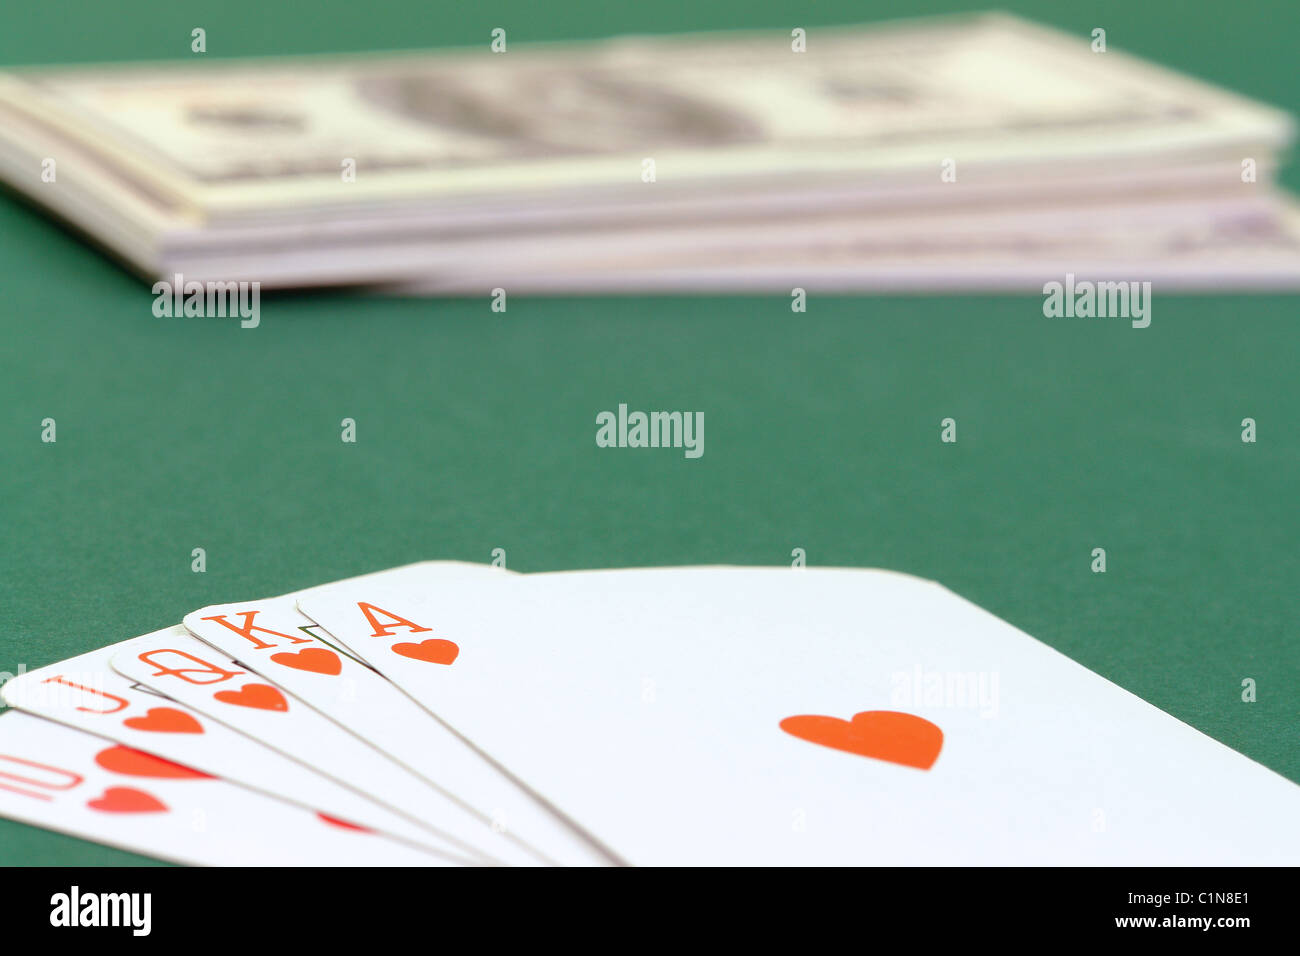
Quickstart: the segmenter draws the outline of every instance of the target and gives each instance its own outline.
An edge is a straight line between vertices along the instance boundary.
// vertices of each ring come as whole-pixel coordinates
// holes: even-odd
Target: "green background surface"
[[[1138,332],[1123,322],[1044,320],[1039,297],[812,297],[807,314],[792,315],[787,297],[517,298],[496,315],[485,300],[440,301],[329,293],[264,297],[262,327],[247,332],[230,320],[154,318],[148,287],[28,206],[0,195],[0,582],[0,672],[31,668],[174,623],[196,606],[274,594],[425,558],[485,561],[501,546],[516,571],[708,563],[783,564],[802,546],[810,564],[891,568],[936,579],[1150,702],[1298,782],[1296,638],[1299,440],[1297,298],[1277,296],[1156,297],[1151,328]],[[788,29],[964,9],[951,3],[747,2],[612,4],[607,2],[442,4],[379,2],[8,3],[0,16],[0,65],[188,57],[189,30],[206,27],[211,57],[486,43],[491,28],[505,26],[512,42],[733,27]],[[1125,48],[1300,114],[1296,3],[1126,3],[1004,4],[1082,35],[1103,25],[1113,48]],[[623,401],[632,407],[703,410],[707,452],[694,462],[673,451],[603,451],[594,445],[594,415]],[[0,820],[0,864],[121,864],[140,857]],[[958,419],[959,443],[939,442],[939,420]],[[338,440],[342,417],[358,421],[357,445]],[[1108,573],[1090,573],[1090,550],[1107,548]],[[1240,442],[1240,420],[1258,420],[1258,444]],[[39,441],[42,418],[58,420],[57,444]],[[1242,678],[1258,681],[1258,703],[1240,702]],[[192,548],[207,549],[207,573],[190,572]]]

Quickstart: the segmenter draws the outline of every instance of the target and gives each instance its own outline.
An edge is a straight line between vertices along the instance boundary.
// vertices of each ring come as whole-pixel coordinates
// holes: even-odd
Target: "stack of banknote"
[[[1107,47],[1104,36],[1063,33],[1000,14],[851,27],[618,39],[580,45],[515,45],[501,34],[475,49],[263,60],[215,60],[12,71],[0,77],[0,179],[73,225],[145,278],[259,282],[264,286],[367,285],[430,294],[671,290],[1029,289],[1061,274],[1147,280],[1178,288],[1300,286],[1300,217],[1272,184],[1278,157],[1291,141],[1292,123],[1284,113]]]

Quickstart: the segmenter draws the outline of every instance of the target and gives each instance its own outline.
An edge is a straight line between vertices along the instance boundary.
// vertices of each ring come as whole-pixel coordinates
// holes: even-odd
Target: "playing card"
[[[574,865],[608,864],[610,860],[568,824],[547,809],[397,687],[348,654],[317,639],[314,624],[297,610],[295,595],[204,608],[185,616],[185,626],[195,635],[298,700],[314,708],[441,790],[479,818],[498,839],[482,845],[489,854],[499,840],[515,840],[541,861]]]
[[[625,860],[635,864],[1295,864],[1300,861],[1300,788],[1180,722],[933,582],[882,571],[711,568],[560,573],[497,579],[408,575],[404,592],[361,581],[300,595],[300,608]]]
[[[498,839],[490,824],[436,787],[288,693],[184,631],[143,638],[112,656],[111,666],[125,677],[164,694],[256,740],[379,803],[457,848],[460,854],[480,857],[486,862],[537,866],[538,858],[513,841]]]
[[[109,665],[113,656],[149,639],[191,638],[183,627],[178,626],[109,646],[17,676],[4,684],[0,696],[7,705],[117,742],[132,748],[327,814],[403,840],[430,852],[469,863],[477,860],[408,819],[256,741],[118,674]]]
[[[386,838],[355,825],[266,796],[192,769],[69,727],[16,711],[0,717],[0,816],[174,862],[204,865],[297,865],[302,866],[383,865],[423,866],[452,865],[449,861]]]

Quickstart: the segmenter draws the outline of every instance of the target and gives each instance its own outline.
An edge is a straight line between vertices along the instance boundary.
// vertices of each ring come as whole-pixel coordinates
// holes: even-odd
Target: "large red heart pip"
[[[439,664],[448,665],[452,664],[458,656],[459,650],[458,645],[451,641],[440,639],[429,639],[418,643],[412,643],[408,642],[393,644],[391,648],[393,652],[408,658]]]
[[[271,655],[271,661],[296,669],[329,675],[337,675],[341,673],[341,660],[334,652],[323,648],[309,648],[296,652],[282,652]]]
[[[780,721],[780,728],[793,736],[824,746],[864,756],[927,770],[936,762],[943,744],[943,732],[936,724],[911,714],[889,711],[866,711],[855,714],[851,721],[828,716],[804,715],[790,717]]]
[[[276,689],[268,685],[249,682],[238,690],[229,690],[214,692],[214,699],[229,704],[275,711],[288,711],[287,699]]]
[[[176,709],[167,707],[148,708],[144,716],[127,718],[122,722],[129,728],[153,732],[178,733],[203,733],[203,727],[192,715]]]
[[[105,769],[124,775],[161,778],[208,778],[209,775],[162,758],[127,747],[117,745],[102,750],[95,756],[95,762]]]
[[[126,787],[109,787],[98,797],[87,802],[88,807],[105,812],[122,813],[135,813],[167,811],[167,806],[146,792]]]

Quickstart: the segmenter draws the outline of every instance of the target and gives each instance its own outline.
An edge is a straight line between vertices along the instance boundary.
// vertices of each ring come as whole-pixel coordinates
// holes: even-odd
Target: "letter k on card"
[[[255,673],[324,714],[352,729],[355,721],[365,717],[359,704],[359,687],[370,687],[374,696],[374,683],[380,682],[384,694],[396,693],[376,673],[347,653],[317,636],[321,629],[298,611],[291,596],[200,609],[184,617],[185,626],[198,638],[232,658],[238,660]]]

